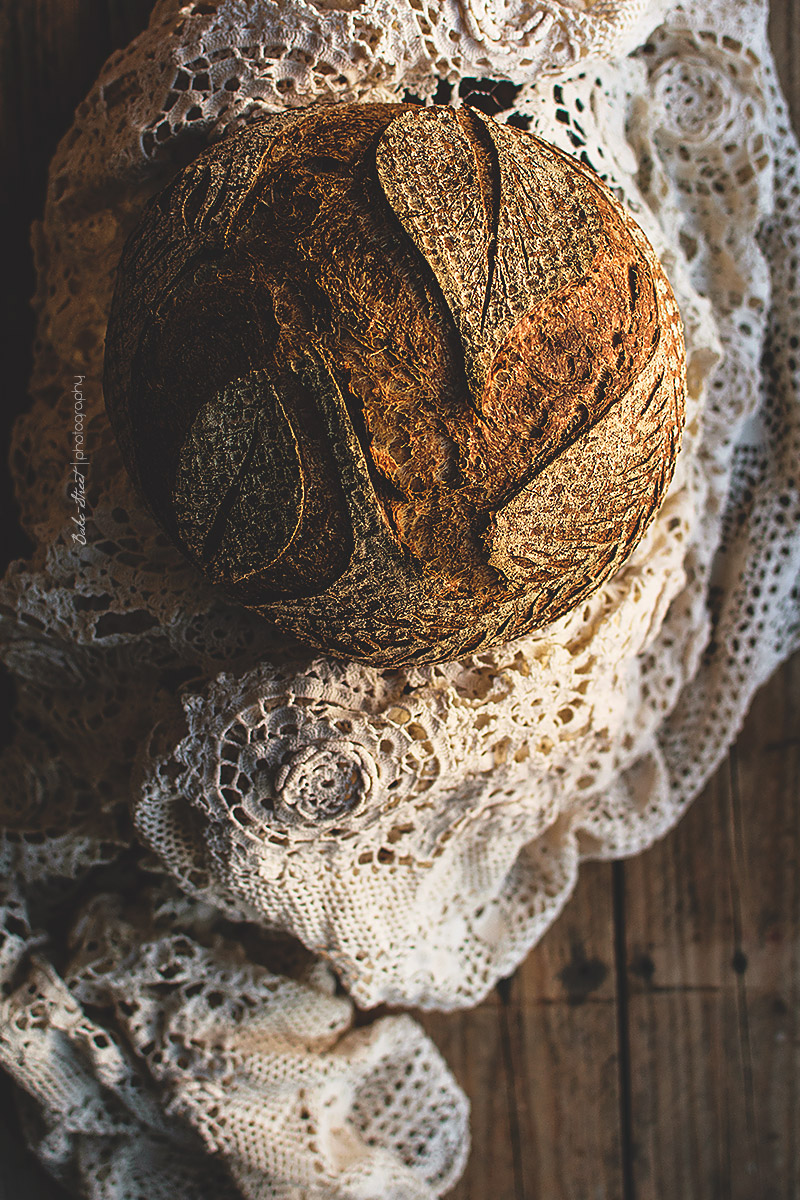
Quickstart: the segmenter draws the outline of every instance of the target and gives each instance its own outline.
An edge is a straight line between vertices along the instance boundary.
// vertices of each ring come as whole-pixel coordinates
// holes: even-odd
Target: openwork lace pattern
[[[2,864],[11,883],[3,900],[2,1060],[23,1087],[26,1130],[44,1163],[75,1190],[90,1197],[292,1196],[428,1198],[444,1194],[464,1166],[466,1104],[440,1056],[407,1016],[354,1024],[353,1002],[448,1008],[475,1003],[519,962],[565,905],[582,859],[636,854],[677,822],[735,737],[754,690],[799,642],[800,330],[798,153],[767,49],[764,3],[698,3],[356,0],[220,0],[202,4],[157,3],[148,31],[109,61],[54,158],[44,220],[36,229],[39,333],[30,412],[19,421],[12,458],[26,527],[37,545],[30,561],[13,564],[2,586],[3,655],[19,681],[18,736],[4,755]],[[685,327],[689,392],[684,444],[667,500],[632,558],[587,604],[538,633],[455,663],[386,671],[320,657],[218,597],[157,530],[128,482],[102,408],[102,346],[117,257],[147,198],[200,149],[263,113],[316,102],[458,98],[459,93],[550,140],[596,170],[643,226],[671,279]],[[85,535],[76,540],[68,456],[78,378],[86,443]]]

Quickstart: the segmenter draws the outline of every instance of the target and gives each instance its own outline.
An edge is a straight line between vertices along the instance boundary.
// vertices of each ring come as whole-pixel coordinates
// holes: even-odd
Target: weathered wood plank
[[[800,129],[800,0],[770,0],[769,37],[781,85],[787,100],[795,130]]]
[[[720,773],[672,836],[646,854],[625,865],[625,918],[630,994],[628,998],[634,1195],[641,1200],[687,1195],[727,1197],[753,1157],[749,1112],[752,1102],[750,1052],[739,1023],[737,980],[734,965],[741,963],[740,933],[731,895],[730,788],[724,773]]]
[[[753,1138],[762,1163],[766,1196],[800,1195],[800,1139],[798,1135],[800,1056],[800,829],[797,807],[800,796],[800,655],[796,655],[759,696],[750,715],[746,737],[740,739],[731,756],[732,838],[736,870],[733,878],[741,883],[741,893],[733,889],[733,899],[741,914],[743,955],[738,963],[737,997],[742,1037],[749,1051]]]
[[[428,1014],[422,1018],[472,1101],[473,1151],[464,1181],[452,1192],[453,1200],[602,1200],[616,1200],[623,1195],[619,1108],[616,994],[612,867],[593,863],[583,870],[575,893],[559,921],[548,932],[511,981],[501,984],[486,1002],[471,1012],[446,1015]]]
[[[757,1200],[800,1195],[800,1159],[796,1126],[800,1044],[798,1024],[800,1013],[800,887],[797,870],[800,848],[796,806],[800,785],[800,656],[796,656],[758,695],[743,732],[727,763],[671,836],[624,868],[634,1193],[636,1200],[656,1200],[693,1195]]]
[[[474,1148],[465,1177],[448,1196],[455,1200],[482,1200],[487,1194],[499,1200],[516,1200],[517,1193],[516,1183],[521,1155],[516,1109],[516,1098],[508,1080],[508,1044],[503,1011],[500,1005],[488,1002],[475,1009],[458,1015],[426,1014],[420,1018],[471,1100],[471,1124]]]

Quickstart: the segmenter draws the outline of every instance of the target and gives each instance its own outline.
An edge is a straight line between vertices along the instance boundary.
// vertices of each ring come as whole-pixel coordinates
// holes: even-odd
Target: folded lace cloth
[[[71,932],[67,962],[58,975],[32,933],[20,889],[4,891],[0,1063],[22,1078],[28,1095],[21,1110],[30,1142],[42,1161],[67,1187],[95,1200],[232,1200],[236,1197],[323,1200],[431,1200],[450,1187],[463,1168],[467,1147],[467,1103],[432,1044],[412,1018],[393,1015],[354,1030],[352,1001],[336,993],[333,973],[312,956],[256,936],[241,940],[219,930],[219,916],[166,885],[145,888],[131,876],[126,900],[118,892],[94,895],[78,913]]]
[[[19,680],[18,737],[5,754],[2,858],[23,899],[36,894],[36,929],[21,952],[34,991],[14,990],[13,1021],[36,1008],[24,1054],[6,1061],[39,1105],[40,1154],[99,1197],[83,1133],[54,1151],[53,1102],[32,1068],[65,1046],[107,1107],[160,1163],[177,1136],[104,1085],[100,1058],[62,1030],[87,1007],[115,1013],[106,1035],[152,1102],[189,1139],[169,1184],[173,1197],[200,1194],[190,1172],[203,1142],[244,1195],[313,1195],[312,1152],[288,1114],[280,1155],[267,1153],[275,1132],[240,1115],[254,1096],[299,1079],[318,1097],[331,1094],[331,1045],[320,1032],[286,1057],[267,1044],[224,1086],[228,1050],[188,1050],[179,1069],[121,1007],[127,989],[162,1027],[221,1029],[183,991],[160,992],[155,963],[179,935],[151,917],[125,915],[124,897],[75,917],[80,928],[103,913],[114,965],[94,978],[92,964],[54,970],[54,921],[40,898],[42,881],[75,880],[84,905],[96,874],[138,842],[192,912],[217,914],[192,953],[201,985],[207,971],[231,981],[224,943],[245,927],[290,936],[327,961],[355,1001],[448,1008],[474,1003],[517,965],[569,898],[581,859],[634,855],[676,823],[735,737],[753,692],[799,641],[800,320],[798,154],[767,47],[764,3],[703,0],[693,3],[401,0],[225,1],[198,5],[157,4],[148,31],[109,61],[54,158],[43,225],[36,228],[39,327],[31,412],[19,421],[12,460],[25,524],[37,546],[30,561],[12,564],[2,588],[4,658]],[[531,129],[594,167],[644,227],[671,280],[684,321],[688,367],[688,423],[672,487],[648,534],[621,571],[578,611],[509,645],[453,663],[386,671],[318,656],[218,597],[157,530],[127,480],[104,413],[101,388],[103,339],[117,256],[146,199],[203,146],[263,113],[314,102],[454,97],[479,78],[511,81],[485,95],[508,102],[500,118]],[[321,1196],[441,1195],[460,1169],[464,1105],[434,1051],[406,1018],[342,1039],[342,1140],[331,1138],[317,1098],[313,1121],[329,1148]],[[371,1071],[377,1108],[389,1059],[429,1065],[424,1124],[444,1139],[428,1152],[399,1120],[355,1176],[342,1146],[369,1142],[368,1117],[354,1116]],[[268,972],[247,962],[257,995],[292,1012],[303,981],[267,988]],[[216,1105],[235,1135],[220,1137],[208,1108]],[[311,987],[322,1026],[334,1001]],[[77,480],[66,451],[80,447],[85,456]],[[124,1149],[113,1170],[130,1170]]]

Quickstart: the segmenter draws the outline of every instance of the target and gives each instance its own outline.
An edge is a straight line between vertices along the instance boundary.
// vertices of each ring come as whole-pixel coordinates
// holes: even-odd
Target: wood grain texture
[[[475,1010],[461,1014],[424,1014],[419,1018],[445,1054],[459,1082],[471,1098],[473,1150],[465,1177],[451,1194],[454,1200],[517,1200],[521,1197],[546,1200],[615,1200],[623,1195],[624,1157],[620,1128],[620,1065],[617,1052],[618,1009],[615,967],[613,866],[605,864],[587,864],[567,909],[518,971]]]
[[[743,733],[724,766],[672,836],[644,856],[625,864],[626,987],[628,991],[631,1111],[635,1197],[649,1200],[673,1195],[728,1196],[743,1200],[770,1200],[799,1194],[800,1174],[796,1120],[799,1069],[800,964],[798,960],[800,915],[800,838],[796,811],[800,773],[800,659],[796,656],[758,695]]]
[[[583,869],[576,893],[560,919],[511,981],[473,1012],[424,1018],[473,1103],[473,1150],[465,1177],[451,1194],[454,1200],[793,1200],[800,1194],[799,1074],[800,1031],[800,892],[797,805],[800,794],[800,656],[795,656],[762,690],[727,761],[676,831],[641,858],[613,866],[594,864]],[[46,164],[77,103],[113,46],[126,43],[146,21],[150,0],[1,0],[0,140],[5,168],[2,201],[9,356],[3,370],[8,395],[21,408],[30,364],[31,320],[20,301],[34,286],[27,242],[27,224],[41,212]],[[62,1200],[65,1193],[50,1183],[22,1148],[7,1085],[0,1095],[0,1200]],[[771,37],[796,128],[800,125],[800,0],[773,0]]]

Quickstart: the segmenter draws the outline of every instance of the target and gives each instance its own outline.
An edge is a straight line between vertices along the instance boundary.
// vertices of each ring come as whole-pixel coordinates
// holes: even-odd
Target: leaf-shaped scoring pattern
[[[295,433],[281,402],[260,371],[230,384],[199,409],[180,453],[173,498],[179,533],[190,551],[222,580],[233,582],[271,565],[291,542],[301,523],[304,497],[302,466]],[[272,519],[262,519],[266,508]]]
[[[586,204],[572,172],[564,169],[556,152],[539,142],[537,155],[530,155],[530,139],[497,125],[473,109],[436,109],[407,113],[392,122],[379,142],[376,158],[380,183],[400,221],[433,270],[460,332],[468,379],[475,392],[483,390],[494,355],[510,329],[543,297],[579,280],[589,270],[597,249],[601,227],[600,212]]]

